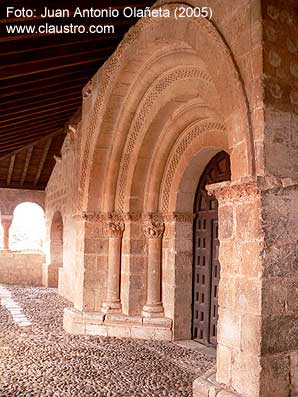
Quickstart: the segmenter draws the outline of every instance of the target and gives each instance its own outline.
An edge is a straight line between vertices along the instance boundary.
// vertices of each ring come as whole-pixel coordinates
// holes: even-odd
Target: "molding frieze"
[[[260,194],[260,190],[255,180],[249,180],[245,181],[225,182],[209,185],[207,185],[206,188],[207,191],[210,196],[214,195],[218,201],[222,201],[226,200],[230,201],[242,199],[243,198],[256,197]]]
[[[164,213],[163,216],[165,223],[192,223],[195,217],[195,214],[191,213],[180,213],[176,212],[174,213]]]
[[[111,212],[110,213],[90,212],[81,212],[73,215],[73,220],[80,222],[94,223],[100,225],[102,229],[101,229],[104,237],[113,238],[121,238],[125,229],[125,226],[123,214]]]
[[[142,220],[142,214],[140,213],[134,212],[136,213],[125,213],[123,214],[123,218],[125,221],[126,222],[141,222]]]
[[[251,177],[243,178],[239,180],[228,182],[224,182],[205,186],[209,195],[215,195],[218,201],[229,200],[229,201],[243,199],[241,198],[257,197],[265,193],[270,192],[282,192],[288,189],[298,189],[298,181],[294,180],[290,178],[281,178],[273,176]]]

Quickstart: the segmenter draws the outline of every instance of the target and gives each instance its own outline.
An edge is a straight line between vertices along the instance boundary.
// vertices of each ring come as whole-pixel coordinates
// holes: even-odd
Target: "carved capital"
[[[1,223],[3,227],[10,227],[12,223],[13,219],[13,215],[1,215]]]
[[[108,213],[110,214],[106,214],[106,217],[104,229],[108,237],[113,238],[121,238],[125,229],[125,225],[121,214],[113,213]]]
[[[257,197],[261,191],[256,180],[252,179],[246,179],[242,181],[225,182],[214,184],[206,186],[206,189],[209,195],[214,195],[219,202],[224,201],[231,201],[243,199],[250,197]]]
[[[165,228],[164,221],[163,217],[159,214],[151,214],[143,216],[143,228],[146,238],[162,238]]]

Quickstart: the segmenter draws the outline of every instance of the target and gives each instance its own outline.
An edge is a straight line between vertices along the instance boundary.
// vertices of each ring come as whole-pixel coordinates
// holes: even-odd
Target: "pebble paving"
[[[131,339],[88,336],[75,336],[66,334],[62,327],[63,308],[71,306],[69,302],[57,295],[56,289],[5,287],[9,290],[11,298],[18,308],[22,308],[26,321],[31,322],[30,326],[20,326],[6,306],[0,305],[0,397],[86,397],[90,396],[113,397],[192,397],[192,383],[194,379],[214,366],[214,358],[169,342],[135,340]]]

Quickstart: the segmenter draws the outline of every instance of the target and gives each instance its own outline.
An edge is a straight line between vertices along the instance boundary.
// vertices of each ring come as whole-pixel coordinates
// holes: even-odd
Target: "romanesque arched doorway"
[[[196,216],[194,222],[194,247],[193,270],[193,301],[192,324],[192,335],[193,339],[207,345],[211,345],[216,346],[217,340],[218,298],[218,285],[220,273],[220,266],[218,258],[218,249],[219,245],[218,234],[218,204],[216,198],[208,195],[205,186],[211,184],[230,180],[231,176],[229,155],[225,152],[220,152],[209,162],[202,175],[197,189],[194,209]]]

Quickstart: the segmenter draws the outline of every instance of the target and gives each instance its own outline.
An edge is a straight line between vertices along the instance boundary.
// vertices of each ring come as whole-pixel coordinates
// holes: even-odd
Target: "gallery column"
[[[123,220],[121,216],[117,214],[109,214],[105,223],[105,231],[109,239],[108,254],[108,269],[107,288],[107,292],[106,299],[102,306],[102,310],[106,313],[110,312],[117,313],[121,312],[122,308],[120,296],[120,285],[121,263],[121,252],[122,240],[124,229],[124,224]]]
[[[3,229],[3,237],[2,250],[4,251],[8,251],[9,249],[9,230],[11,226],[13,218],[13,215],[1,215],[1,222]]]
[[[142,311],[142,315],[146,317],[159,317],[164,315],[164,309],[161,300],[161,273],[162,251],[162,239],[164,231],[164,223],[162,217],[159,215],[146,215],[143,221],[144,232],[147,242],[147,255],[148,259],[147,266],[147,299]]]

